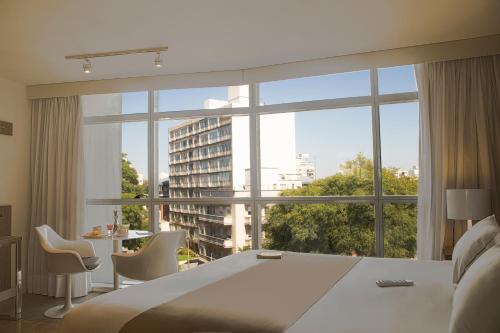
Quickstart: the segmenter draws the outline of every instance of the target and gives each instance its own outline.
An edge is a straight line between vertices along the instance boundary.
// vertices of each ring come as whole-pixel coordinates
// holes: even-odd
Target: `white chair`
[[[40,244],[47,255],[47,269],[48,273],[66,276],[65,299],[65,304],[48,309],[44,314],[47,318],[63,318],[66,313],[75,306],[71,300],[71,274],[86,272],[91,272],[97,269],[101,264],[101,259],[95,256],[95,252],[91,242],[84,240],[69,241],[62,238],[48,225],[44,225],[35,227]]]
[[[153,235],[149,241],[142,249],[137,252],[132,254],[122,253],[112,253],[112,259],[116,273],[128,278],[135,280],[148,281],[167,275],[178,272],[177,250],[180,246],[184,246],[186,239],[186,231],[184,230],[170,232],[161,232]]]

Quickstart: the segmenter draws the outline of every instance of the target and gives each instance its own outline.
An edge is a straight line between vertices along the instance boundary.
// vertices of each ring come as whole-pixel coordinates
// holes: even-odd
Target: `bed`
[[[338,279],[302,309],[296,318],[288,321],[284,332],[331,332],[354,333],[447,332],[451,311],[454,288],[451,282],[452,267],[450,262],[375,258],[359,258],[342,273],[338,275]],[[132,330],[130,323],[164,304],[175,304],[176,300],[203,295],[203,291],[211,291],[210,287],[227,281],[236,276],[241,276],[260,265],[274,259],[256,259],[257,251],[248,251],[234,255],[185,271],[144,283],[98,296],[86,302],[67,314],[62,324],[62,333],[123,333],[155,330],[147,328]],[[218,294],[227,298],[228,307],[247,316],[248,322],[262,322],[261,318],[252,316],[244,307],[255,295],[250,291],[232,299],[225,297],[234,292],[229,289],[228,293],[219,290]],[[411,279],[415,281],[414,287],[378,288],[374,282],[380,279]],[[271,296],[268,300],[279,299],[280,306],[275,308],[277,313],[290,307],[291,301],[278,295],[272,296],[277,291],[261,282],[261,289]],[[348,257],[314,254],[293,254],[294,258],[309,262],[316,258],[328,260],[340,260]],[[307,279],[302,278],[295,281],[292,288],[286,286],[291,297],[311,287]],[[196,323],[202,321],[199,307],[192,315],[181,319],[191,323],[191,331],[197,330]],[[178,330],[169,328],[170,319],[160,325],[162,332],[177,332]],[[305,269],[311,277],[320,275],[309,269]],[[269,320],[273,321],[273,311],[267,311]],[[253,329],[230,330],[243,332],[257,331]],[[283,253],[283,260],[288,255],[292,258],[292,253]],[[244,293],[247,283],[243,283],[241,289]],[[156,317],[147,317],[161,319],[156,311]],[[205,328],[200,324],[199,331]],[[149,323],[156,320],[147,319]]]

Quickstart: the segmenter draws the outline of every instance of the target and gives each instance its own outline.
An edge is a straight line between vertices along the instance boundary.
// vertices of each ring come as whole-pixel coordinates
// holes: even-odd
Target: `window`
[[[419,116],[418,103],[414,102],[412,103],[403,103],[380,105],[380,122],[382,162],[382,172],[383,188],[384,194],[391,195],[416,195],[417,193],[419,171],[418,164],[418,158],[419,146],[418,142],[419,120]]]
[[[260,116],[261,190],[263,196],[289,196],[312,195],[318,196],[347,195],[373,195],[372,134],[371,106],[340,109],[287,113],[268,114]],[[355,187],[349,186],[340,186],[330,187],[324,183],[331,181],[335,182],[337,178],[349,174],[362,176],[364,184]],[[277,187],[281,191],[273,191]]]
[[[186,198],[225,197],[250,197],[250,190],[245,181],[246,172],[250,167],[249,128],[249,116],[222,116],[220,117],[206,117],[191,119],[174,119],[160,120],[156,122],[156,135],[158,142],[157,162],[156,166],[158,184],[165,184],[168,180],[169,186],[168,194],[159,191],[155,192],[155,197]]]
[[[359,255],[415,258],[416,213],[418,170],[418,98],[412,65],[263,83],[246,86],[182,89],[83,97],[85,122],[85,164],[87,168],[87,212],[87,227],[111,221],[113,208],[119,207],[123,213],[130,206],[141,215],[139,227],[154,231],[184,229],[188,231],[190,255],[204,262],[251,248],[264,248]],[[133,251],[142,244],[136,244],[127,249]],[[260,97],[260,101],[250,95],[256,92]]]
[[[378,69],[378,84],[379,94],[388,94],[410,92],[417,92],[417,87],[413,64],[405,66],[391,67]]]
[[[261,105],[267,105],[285,103],[310,101],[326,99],[330,99],[361,96],[370,96],[370,71],[359,71],[357,72],[352,72],[310,77],[261,83],[260,86],[260,101]]]
[[[158,100],[158,112],[171,111],[198,110],[208,109],[249,107],[248,86],[235,86],[233,87],[221,87],[201,88],[181,89],[163,90],[159,91],[157,96]]]
[[[336,204],[279,204],[266,206],[262,224],[264,248],[300,252],[307,252],[337,254],[360,256],[375,256],[375,214],[373,204],[357,203],[344,204],[338,203]]]
[[[417,208],[416,203],[389,203],[384,205],[383,209],[384,229],[384,253],[385,257],[402,258],[416,258],[417,216]]]

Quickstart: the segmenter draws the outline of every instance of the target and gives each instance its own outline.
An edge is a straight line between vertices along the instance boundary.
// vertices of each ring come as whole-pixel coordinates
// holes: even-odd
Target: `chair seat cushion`
[[[88,270],[92,270],[96,268],[101,264],[101,259],[98,257],[93,256],[89,257],[82,257],[82,260],[85,266]]]

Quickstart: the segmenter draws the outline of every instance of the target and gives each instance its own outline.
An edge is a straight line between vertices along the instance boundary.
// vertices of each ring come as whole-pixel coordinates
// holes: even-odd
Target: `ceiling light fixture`
[[[154,63],[155,67],[160,68],[163,66],[163,60],[161,56],[161,53],[159,52],[157,52],[157,54],[154,60]]]
[[[162,46],[163,47],[148,48],[138,49],[134,49],[115,51],[95,53],[81,54],[64,56],[66,60],[84,60],[83,67],[83,71],[87,74],[91,73],[91,64],[89,59],[97,58],[102,57],[110,57],[126,55],[134,54],[149,53],[155,53],[154,65],[159,68],[163,66],[163,61],[160,53],[168,50],[168,47]]]
[[[91,72],[91,62],[87,59],[86,58],[83,64],[83,72],[86,74],[90,74]]]

